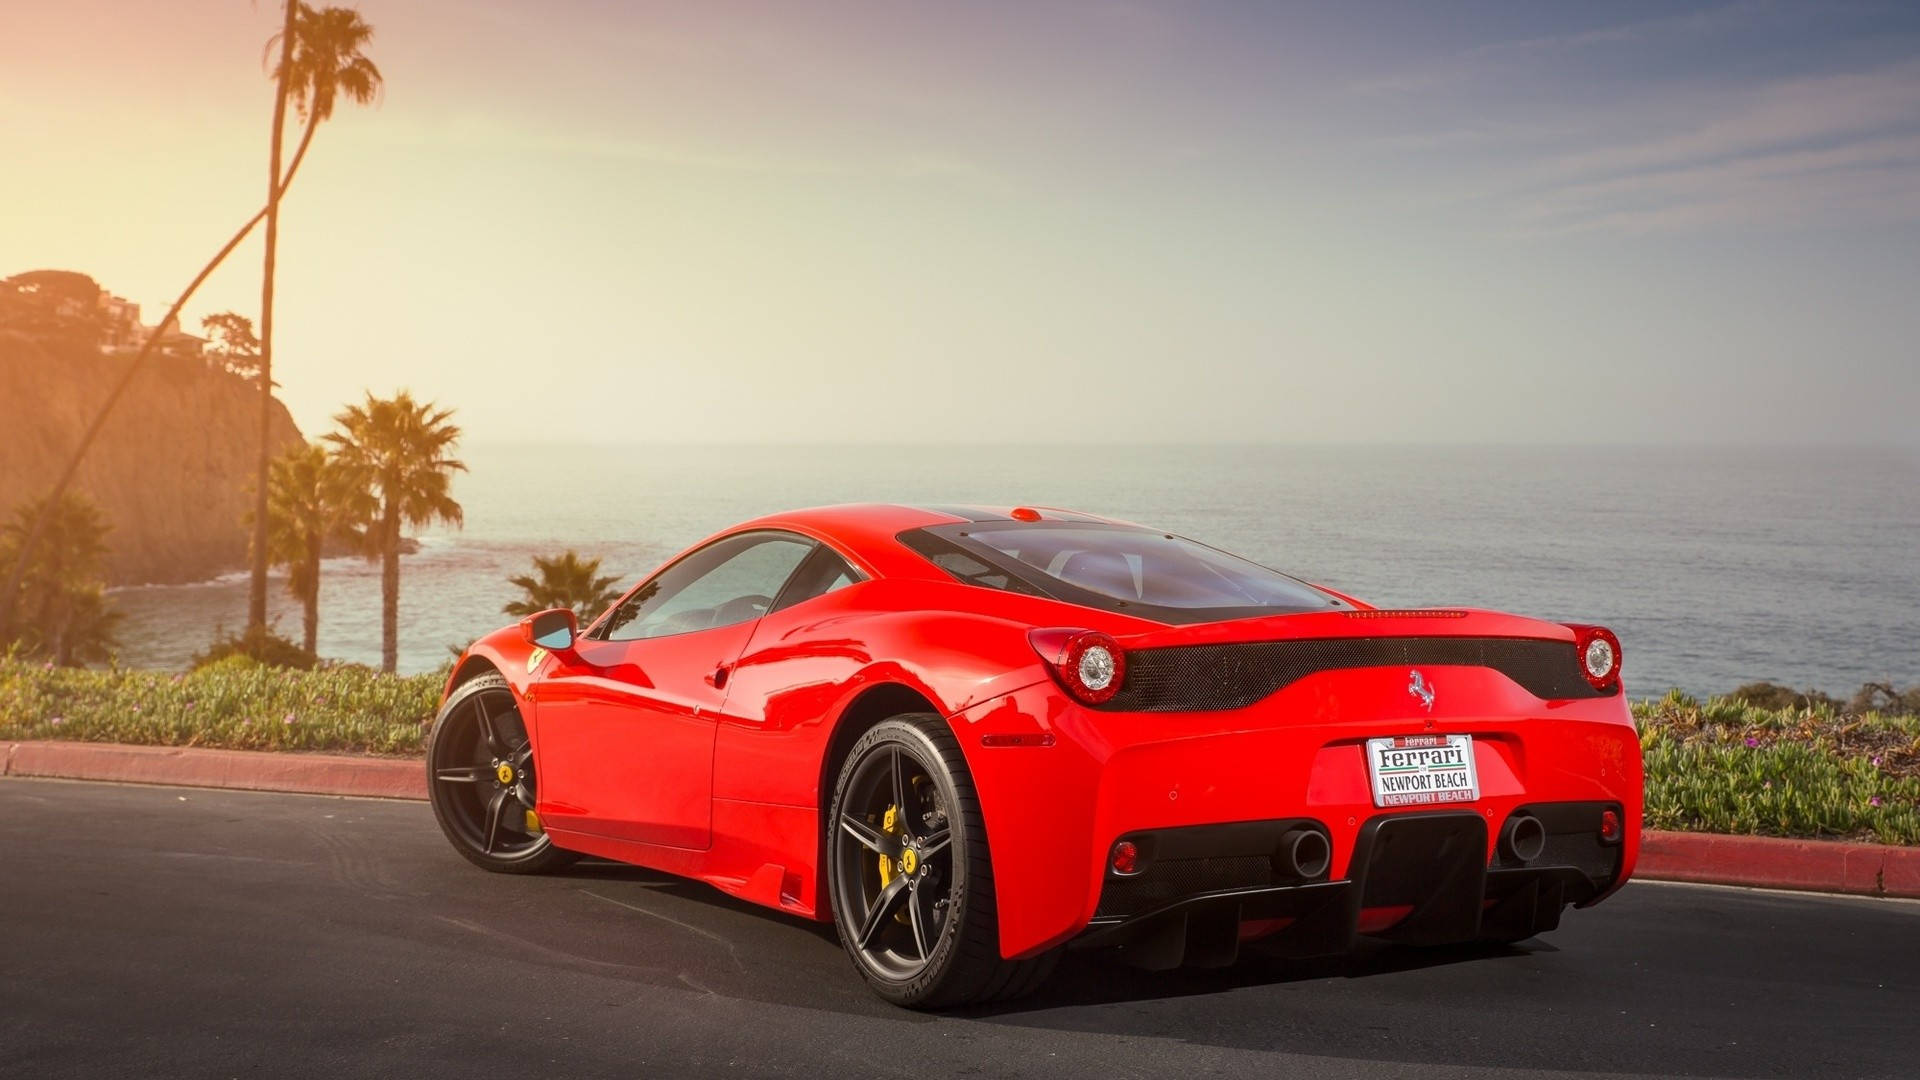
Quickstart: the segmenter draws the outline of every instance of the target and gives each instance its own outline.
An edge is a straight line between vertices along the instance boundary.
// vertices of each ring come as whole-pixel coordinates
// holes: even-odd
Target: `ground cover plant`
[[[1900,694],[1872,699],[1889,711],[1813,696],[1747,686],[1731,696],[1700,701],[1678,694],[1633,705],[1647,764],[1647,827],[1661,829],[1920,844],[1920,716],[1907,711]],[[269,666],[235,653],[188,673],[60,668],[36,661],[0,658],[0,740],[63,739],[179,746],[418,755],[447,673],[392,677],[358,665],[321,665],[308,670]]]
[[[391,677],[357,665],[322,666],[308,670],[264,665],[244,655],[233,655],[187,673],[61,668],[31,661],[0,660],[0,739],[55,739],[266,750],[354,752],[392,755],[421,753],[426,724],[434,714],[446,673]]]

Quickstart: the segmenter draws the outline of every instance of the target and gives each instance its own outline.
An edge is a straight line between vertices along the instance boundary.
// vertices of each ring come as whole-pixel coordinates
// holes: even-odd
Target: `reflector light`
[[[998,733],[985,735],[981,739],[982,745],[992,747],[1048,747],[1055,744],[1055,736],[1048,731],[1038,733]]]
[[[1605,689],[1617,682],[1622,660],[1622,651],[1617,636],[1605,627],[1584,625],[1569,625],[1575,635],[1575,645],[1583,677],[1597,689]]]
[[[1128,876],[1138,873],[1138,848],[1132,841],[1121,840],[1114,845],[1110,859],[1110,869],[1116,876]]]
[[[1602,812],[1599,835],[1601,840],[1608,843],[1618,842],[1622,836],[1622,826],[1620,816],[1615,810],[1607,809]]]
[[[1101,704],[1111,699],[1123,684],[1125,675],[1125,652],[1111,636],[1097,631],[1056,628],[1034,630],[1028,635],[1036,651],[1053,668],[1056,678],[1075,699],[1087,704]]]
[[[1037,510],[1026,507],[1014,508],[1010,513],[1012,519],[1023,522],[1034,522],[1042,520],[1042,516]]]

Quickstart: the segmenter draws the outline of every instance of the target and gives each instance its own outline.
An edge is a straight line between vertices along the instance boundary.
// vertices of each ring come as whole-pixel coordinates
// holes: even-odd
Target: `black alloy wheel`
[[[427,754],[430,802],[441,828],[458,852],[486,870],[511,873],[540,873],[574,861],[574,854],[555,847],[539,824],[537,814],[537,777],[529,735],[514,696],[504,679],[495,672],[468,681],[451,694],[434,723]]]
[[[855,743],[841,769],[827,825],[830,901],[842,944],[877,994],[896,1004],[926,1008],[1010,998],[1034,989],[1053,966],[1055,953],[1014,962],[1000,958],[990,859],[978,804],[959,745],[944,721],[934,714],[908,714],[878,724]]]

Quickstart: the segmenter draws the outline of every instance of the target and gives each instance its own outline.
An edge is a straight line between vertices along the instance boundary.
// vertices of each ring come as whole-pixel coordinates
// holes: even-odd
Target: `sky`
[[[274,373],[299,425],[317,435],[346,400],[405,387],[456,409],[470,439],[522,442],[1920,442],[1920,6],[1909,3],[1321,4],[1021,0],[1001,3],[669,3],[364,0],[385,95],[326,123],[283,206]],[[280,17],[274,0],[0,0],[0,271],[80,269],[156,316],[263,200],[272,99],[261,48]],[[207,283],[187,315],[259,309],[260,249],[249,242]]]

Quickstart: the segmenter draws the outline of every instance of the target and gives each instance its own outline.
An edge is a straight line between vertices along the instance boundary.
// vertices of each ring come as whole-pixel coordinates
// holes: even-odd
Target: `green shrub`
[[[1818,699],[1786,708],[1765,708],[1730,697],[1698,702],[1677,693],[1635,706],[1647,768],[1647,825],[1653,828],[1745,834],[1859,839],[1898,844],[1920,844],[1920,716],[1849,712]]]
[[[186,674],[141,671],[65,669],[0,658],[0,739],[56,739],[268,750],[346,751],[388,754],[420,754],[425,727],[435,712],[446,672],[404,677],[383,675],[359,666],[323,667],[308,671],[266,666],[236,654]]]
[[[192,669],[198,670],[234,657],[245,658],[267,666],[307,670],[314,668],[319,662],[317,656],[296,643],[275,633],[268,627],[255,625],[240,635],[219,633],[207,651],[196,655],[191,662]]]

